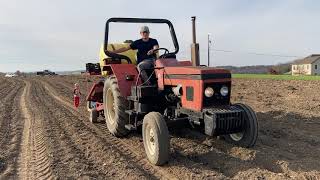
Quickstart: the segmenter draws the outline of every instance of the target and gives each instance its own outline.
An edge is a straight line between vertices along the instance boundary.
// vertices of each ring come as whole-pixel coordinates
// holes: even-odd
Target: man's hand
[[[147,55],[149,55],[154,54],[154,50],[152,49],[148,51]]]

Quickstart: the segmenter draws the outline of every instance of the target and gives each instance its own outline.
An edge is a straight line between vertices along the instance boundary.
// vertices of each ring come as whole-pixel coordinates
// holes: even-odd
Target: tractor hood
[[[158,86],[160,90],[164,90],[166,86],[167,87],[181,87],[182,96],[180,97],[181,101],[182,107],[191,110],[200,111],[204,108],[214,105],[220,106],[224,105],[228,105],[230,102],[231,79],[231,75],[230,71],[224,69],[220,69],[211,67],[195,66],[166,66],[162,68],[164,69],[159,69],[157,74],[158,82]],[[211,87],[215,93],[212,97],[206,97],[204,93],[207,87]],[[220,95],[220,91],[223,86],[228,87],[228,94],[224,96]],[[179,63],[175,65],[180,65],[182,62],[177,62]],[[161,71],[164,74],[161,77]]]
[[[225,78],[229,79],[231,78],[231,74],[229,70],[215,68],[209,67],[204,67],[200,66],[196,67],[192,66],[184,66],[180,67],[165,67],[164,70],[164,77],[170,79],[189,79],[200,80],[219,79],[225,79]]]

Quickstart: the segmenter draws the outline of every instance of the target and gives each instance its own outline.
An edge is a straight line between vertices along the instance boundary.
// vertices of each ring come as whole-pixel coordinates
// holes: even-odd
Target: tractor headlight
[[[213,88],[209,87],[208,86],[205,90],[205,92],[204,92],[206,97],[212,97],[214,95],[214,91]]]
[[[229,90],[227,86],[222,86],[220,90],[221,95],[223,96],[227,96],[229,92]]]

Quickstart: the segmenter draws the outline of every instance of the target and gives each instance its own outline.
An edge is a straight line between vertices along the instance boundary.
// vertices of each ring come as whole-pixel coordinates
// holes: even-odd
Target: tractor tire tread
[[[165,121],[162,115],[158,112],[151,112],[146,115],[145,116],[143,122],[143,132],[144,144],[146,151],[147,156],[149,160],[152,164],[158,165],[162,165],[166,163],[169,159],[170,149],[170,145],[169,132]],[[147,125],[148,124],[152,125],[150,126],[155,126],[158,132],[159,132],[158,137],[159,145],[154,157],[151,156],[148,152],[146,147],[145,132],[144,132]]]
[[[249,128],[249,132],[246,132],[244,135],[243,139],[242,139],[239,141],[235,141],[229,136],[231,135],[225,135],[223,136],[226,141],[233,144],[243,147],[249,148],[254,146],[257,140],[258,132],[258,124],[257,117],[255,113],[251,107],[245,104],[239,103],[237,103],[232,105],[239,107],[244,110],[246,114],[248,117]]]
[[[93,109],[90,110],[90,115],[89,119],[91,123],[97,123],[98,121],[98,114],[97,110]]]
[[[120,91],[118,86],[117,79],[113,76],[111,76],[106,79],[105,83],[104,92],[104,96],[106,95],[108,89],[110,88],[113,94],[114,99],[115,103],[114,103],[116,115],[114,120],[115,122],[114,126],[110,125],[107,120],[108,116],[105,114],[107,125],[109,130],[114,136],[118,137],[122,137],[128,134],[129,131],[125,128],[125,126],[128,122],[128,116],[125,116],[124,112],[125,112],[128,103],[125,98],[120,95]],[[107,104],[105,103],[105,108],[104,112],[106,113],[107,112],[106,108]],[[107,101],[105,96],[104,98],[104,102],[106,102]]]

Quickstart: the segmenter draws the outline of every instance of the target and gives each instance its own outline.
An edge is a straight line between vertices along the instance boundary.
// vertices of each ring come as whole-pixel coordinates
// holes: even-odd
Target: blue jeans
[[[146,82],[147,81],[149,77],[147,71],[154,68],[154,59],[146,59],[142,61],[137,65],[138,71],[139,71],[142,82]],[[149,85],[151,84],[149,83],[145,83]]]

